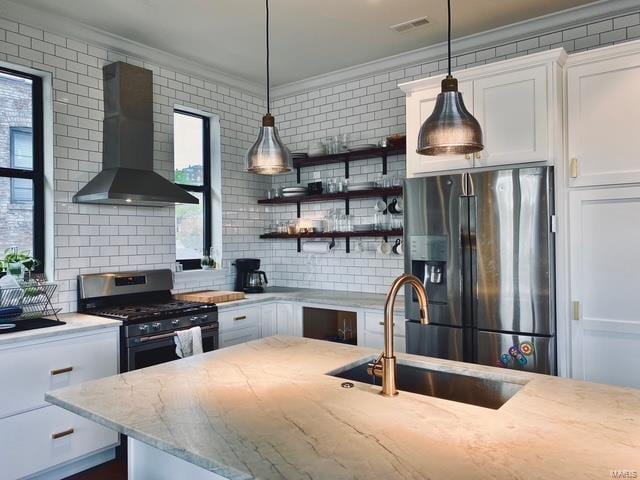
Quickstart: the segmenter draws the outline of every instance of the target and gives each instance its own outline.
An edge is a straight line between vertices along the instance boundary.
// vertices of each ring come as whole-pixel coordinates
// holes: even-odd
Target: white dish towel
[[[201,328],[198,325],[187,330],[183,330],[177,331],[174,339],[176,346],[176,353],[178,357],[183,358],[203,353]]]

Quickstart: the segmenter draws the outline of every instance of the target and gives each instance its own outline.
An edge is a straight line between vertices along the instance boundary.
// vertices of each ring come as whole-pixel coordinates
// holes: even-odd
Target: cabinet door
[[[0,478],[5,479],[23,478],[30,475],[83,457],[90,454],[118,444],[119,438],[118,433],[56,406],[48,406],[24,413],[0,419],[0,437],[2,444],[0,451],[0,464],[2,468]],[[43,474],[43,478],[55,478],[50,475]]]
[[[276,303],[277,333],[279,335],[296,336],[302,336],[302,321],[299,309],[294,303]]]
[[[0,351],[0,384],[2,388],[0,395],[0,418],[47,405],[44,399],[45,392],[82,383],[91,380],[117,374],[118,370],[118,329],[114,329],[82,336],[61,339],[7,349]]]
[[[376,312],[366,312],[364,321],[363,344],[361,345],[371,348],[384,348],[384,314]],[[396,352],[406,352],[405,337],[405,322],[401,315],[397,315],[394,321],[394,348]]]
[[[276,304],[272,303],[272,304],[263,305],[261,308],[261,319],[260,323],[261,327],[261,337],[263,338],[271,336],[277,334],[276,311]]]
[[[433,172],[471,168],[473,164],[473,158],[469,155],[435,156],[426,156],[417,154],[416,149],[419,130],[422,124],[433,112],[437,96],[441,90],[440,86],[414,92],[406,98],[407,145],[406,152],[407,178],[429,174]],[[473,90],[471,81],[459,83],[459,89],[462,93],[465,104],[470,111],[473,109]]]
[[[229,310],[224,309],[219,312],[219,346],[222,348],[257,339],[261,337],[260,319],[261,311],[258,305],[253,307],[245,307],[237,309]]]
[[[572,301],[580,303],[574,305],[574,319],[571,323],[572,335],[572,377],[584,380],[640,388],[640,378],[637,367],[640,363],[640,316],[636,301],[640,279],[640,228],[636,220],[640,217],[640,187],[571,191],[570,196],[570,221],[571,265],[570,284]]]
[[[482,127],[485,149],[475,154],[475,166],[479,167],[542,161],[550,159],[548,133],[547,66],[543,65],[527,69],[500,74],[474,80],[473,87],[474,115]]]
[[[633,55],[568,67],[568,153],[570,159],[575,159],[577,168],[574,177],[569,179],[570,186],[578,186],[633,183],[640,182],[640,163],[637,158],[640,147],[640,136],[637,129],[640,122],[640,53]]]

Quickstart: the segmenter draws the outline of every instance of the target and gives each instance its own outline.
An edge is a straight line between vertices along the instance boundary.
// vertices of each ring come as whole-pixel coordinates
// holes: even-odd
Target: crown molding
[[[638,0],[600,0],[593,3],[542,16],[453,40],[452,48],[457,56],[467,53],[517,41],[615,16],[622,15],[639,10]],[[431,62],[446,57],[447,49],[446,42],[417,49],[365,63],[271,88],[273,98],[283,98],[315,89],[327,87],[369,76]]]
[[[263,99],[265,89],[264,85],[259,84],[221,70],[161,50],[69,19],[56,14],[44,14],[36,9],[7,0],[0,0],[0,17],[30,26],[37,27],[49,32],[80,41],[152,63],[167,67],[173,70],[226,86],[235,90],[241,90]]]

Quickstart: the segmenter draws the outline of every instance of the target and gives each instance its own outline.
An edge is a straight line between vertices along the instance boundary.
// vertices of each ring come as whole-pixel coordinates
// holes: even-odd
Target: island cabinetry
[[[119,344],[118,327],[83,334],[65,335],[50,338],[4,345],[0,349],[0,381],[3,393],[0,397],[0,437],[3,441],[0,451],[1,478],[21,478],[25,477],[62,478],[114,457],[114,448],[119,442],[117,433],[44,401],[45,392],[116,374],[118,373]]]

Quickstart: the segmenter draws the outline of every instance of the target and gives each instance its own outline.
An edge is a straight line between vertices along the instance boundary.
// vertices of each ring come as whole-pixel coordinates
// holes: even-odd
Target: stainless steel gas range
[[[78,312],[116,319],[123,322],[121,329],[121,352],[120,371],[124,372],[178,359],[175,350],[174,338],[176,331],[198,326],[202,329],[203,351],[210,351],[218,348],[218,310],[216,305],[194,302],[177,301],[172,297],[173,273],[167,269],[133,272],[124,272],[78,275]]]

